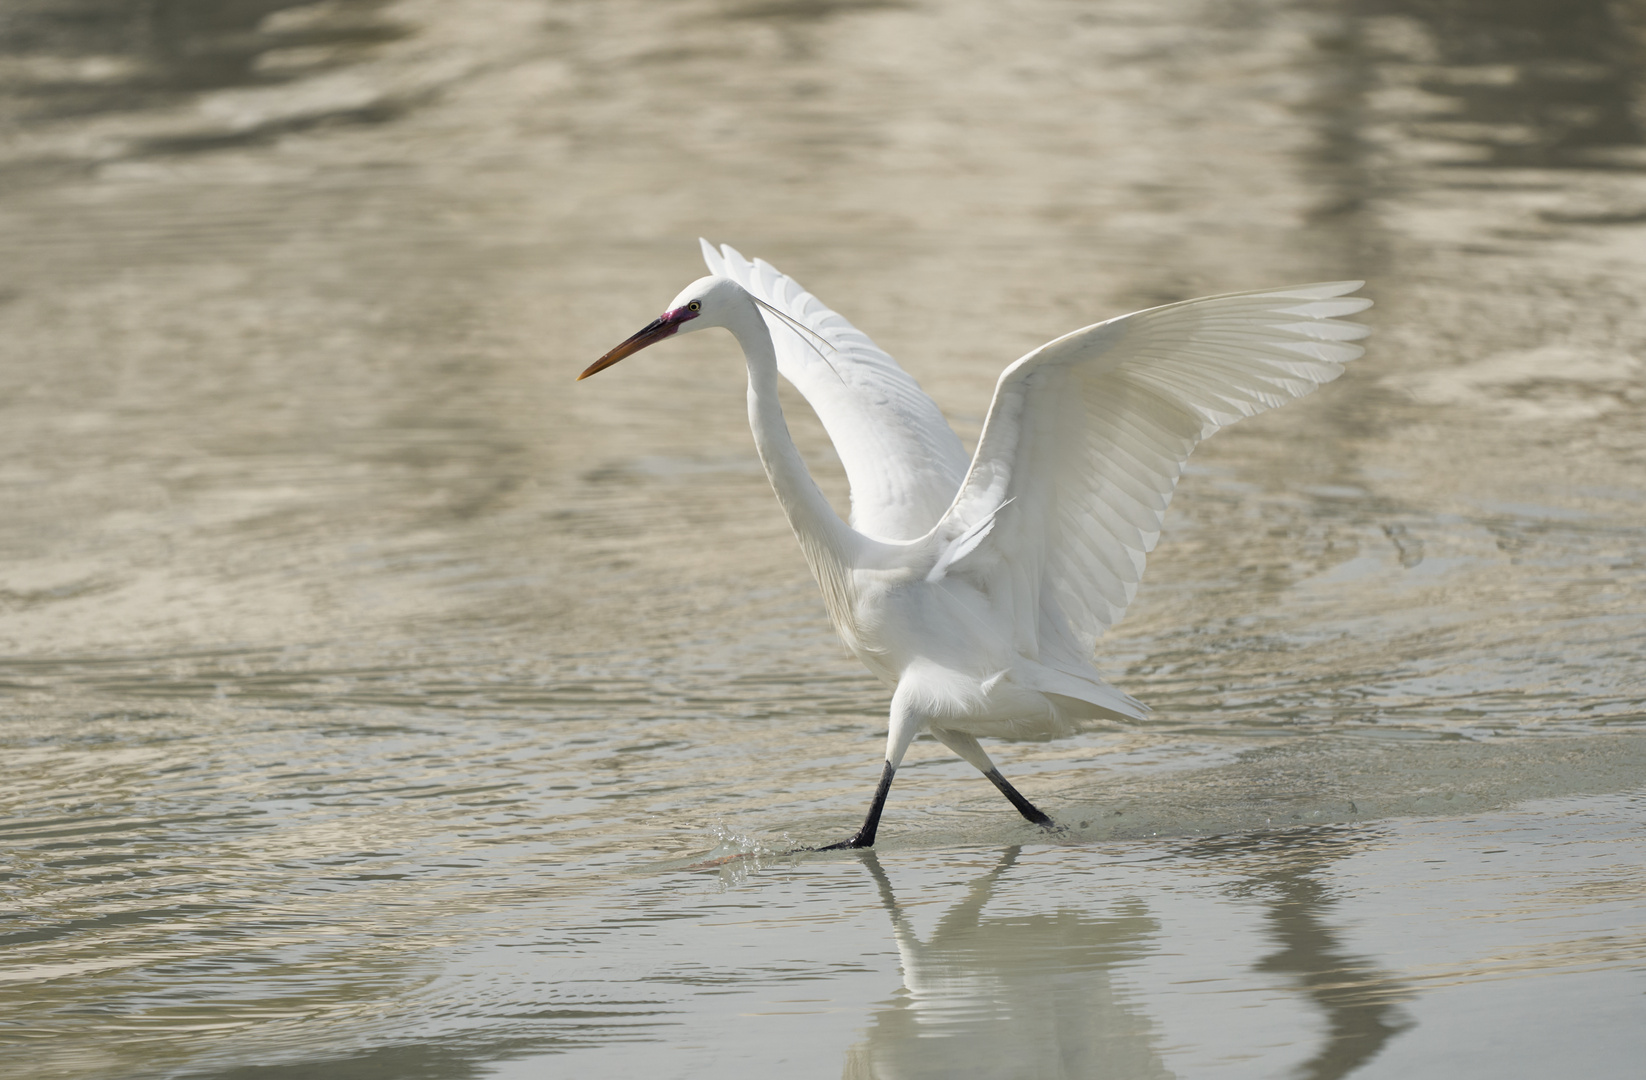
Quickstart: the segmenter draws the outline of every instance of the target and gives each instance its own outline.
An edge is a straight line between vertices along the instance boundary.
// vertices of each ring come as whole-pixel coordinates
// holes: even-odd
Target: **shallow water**
[[[1639,4],[1191,3],[525,2],[57,4],[23,0],[0,23],[0,890],[0,1074],[32,1077],[905,1076],[1636,1076],[1646,1048],[1646,800],[1646,422],[1646,193]],[[899,775],[875,856],[789,854],[855,827],[879,771],[886,693],[842,653],[752,452],[734,346],[709,334],[670,343],[583,385],[570,379],[696,275],[698,234],[777,262],[899,356],[972,440],[1001,365],[1061,331],[1152,302],[1289,281],[1367,277],[1373,350],[1319,395],[1221,434],[1196,452],[1137,600],[1098,658],[1115,683],[1154,707],[1150,721],[1058,742],[995,744],[1003,770],[1065,827],[1053,837],[1025,825],[971,769],[922,740]],[[830,497],[846,495],[826,439],[794,398],[790,424]]]

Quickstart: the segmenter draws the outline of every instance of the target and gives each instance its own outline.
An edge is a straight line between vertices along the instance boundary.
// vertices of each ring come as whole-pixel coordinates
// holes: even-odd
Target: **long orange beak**
[[[664,314],[602,356],[576,377],[578,382],[609,367],[626,357],[676,333],[681,323],[696,317],[698,313],[683,307]]]

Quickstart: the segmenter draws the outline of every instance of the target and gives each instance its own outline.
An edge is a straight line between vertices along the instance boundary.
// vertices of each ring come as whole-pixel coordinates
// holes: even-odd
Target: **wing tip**
[[[725,264],[721,254],[715,246],[705,238],[699,237],[700,248],[705,263],[711,274],[725,274]]]
[[[1365,287],[1366,280],[1346,280],[1340,281],[1307,283],[1275,289],[1258,291],[1247,295],[1259,298],[1271,297],[1297,299],[1329,299],[1348,296]],[[1369,307],[1372,302],[1369,298],[1356,297],[1365,301]]]

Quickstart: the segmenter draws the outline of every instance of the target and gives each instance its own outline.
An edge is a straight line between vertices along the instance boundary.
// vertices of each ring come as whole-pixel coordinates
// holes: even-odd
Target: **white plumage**
[[[891,540],[912,540],[926,533],[950,505],[968,467],[968,457],[961,442],[935,404],[914,379],[867,336],[788,277],[760,259],[751,263],[729,246],[719,250],[701,240],[704,258],[710,271],[737,282],[759,300],[810,329],[819,340],[810,340],[769,309],[761,311],[774,343],[779,373],[802,393],[822,421],[846,472],[851,489],[851,526],[868,535]]]
[[[1369,308],[1370,300],[1349,296],[1362,282],[1316,284],[1190,300],[1127,315],[1069,333],[1027,354],[1001,373],[975,455],[968,460],[958,438],[918,384],[866,336],[770,264],[703,243],[710,275],[687,287],[660,318],[590,366],[580,379],[670,335],[721,325],[738,337],[748,365],[750,421],[763,464],[823,593],[831,619],[848,648],[893,690],[886,763],[867,821],[841,848],[872,845],[890,781],[912,738],[924,728],[984,772],[1031,822],[1052,824],[998,774],[976,737],[1062,735],[1097,717],[1141,717],[1143,705],[1104,682],[1091,662],[1097,638],[1119,620],[1133,597],[1187,456],[1199,441],[1225,425],[1301,396],[1342,373],[1368,329],[1340,318]],[[778,373],[795,385],[819,415],[845,467],[851,490],[851,523],[841,522],[808,474],[789,435],[777,398]]]

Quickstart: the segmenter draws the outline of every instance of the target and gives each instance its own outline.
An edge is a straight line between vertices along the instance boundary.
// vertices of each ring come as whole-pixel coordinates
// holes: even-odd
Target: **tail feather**
[[[1044,693],[1086,704],[1096,709],[1095,715],[1088,714],[1091,718],[1144,720],[1149,710],[1144,704],[1103,681],[1095,672],[1077,673],[1040,664],[1031,664],[1029,668],[1029,677],[1034,688]]]

